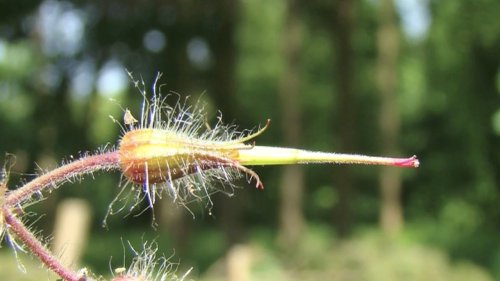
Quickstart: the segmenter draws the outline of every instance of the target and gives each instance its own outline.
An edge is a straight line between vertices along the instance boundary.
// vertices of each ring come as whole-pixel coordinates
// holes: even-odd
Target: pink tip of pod
[[[394,163],[392,163],[396,166],[401,167],[418,168],[420,164],[418,159],[417,159],[416,155],[412,156],[413,157],[402,159],[395,159]]]

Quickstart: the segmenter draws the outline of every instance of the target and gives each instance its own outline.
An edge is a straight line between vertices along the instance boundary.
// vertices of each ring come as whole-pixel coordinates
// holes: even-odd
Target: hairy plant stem
[[[55,189],[61,184],[72,179],[73,177],[88,174],[100,170],[110,170],[119,168],[119,153],[115,151],[89,156],[83,157],[39,176],[18,189],[8,193],[2,203],[2,209],[1,213],[4,222],[8,227],[9,231],[15,234],[30,251],[34,255],[50,269],[57,274],[63,279],[69,281],[86,281],[86,277],[65,267],[41,242],[15,215],[11,210],[16,208],[35,194],[50,189]]]
[[[61,277],[63,280],[72,281],[83,281],[87,280],[85,276],[81,276],[81,274],[72,271],[65,267],[38,239],[29,229],[25,227],[24,223],[17,218],[7,207],[3,207],[2,212],[5,224],[8,226],[9,231],[15,234],[31,252],[51,270]]]
[[[241,139],[237,142],[229,142],[224,146],[217,142],[213,143],[207,143],[207,153],[189,154],[185,150],[200,148],[192,143],[185,147],[175,147],[180,143],[172,142],[172,138],[160,138],[160,145],[167,140],[171,142],[164,145],[175,145],[165,154],[158,151],[158,143],[148,138],[141,143],[134,142],[129,146],[120,145],[120,150],[93,155],[80,158],[39,176],[16,190],[6,193],[3,201],[0,195],[0,222],[6,226],[8,232],[14,234],[25,246],[34,255],[51,270],[67,281],[87,281],[87,276],[83,273],[75,272],[62,264],[24,224],[16,215],[15,210],[19,210],[24,203],[28,202],[36,194],[41,194],[55,189],[62,184],[76,178],[101,170],[118,170],[122,168],[126,172],[129,168],[136,172],[139,172],[141,177],[139,183],[148,182],[148,154],[154,160],[150,166],[158,166],[162,163],[175,160],[174,164],[182,163],[189,166],[193,160],[189,157],[202,157],[213,156],[214,166],[208,165],[207,169],[216,168],[218,164],[230,164],[259,179],[257,175],[242,165],[266,165],[320,163],[360,164],[385,165],[403,167],[418,167],[419,163],[415,156],[406,158],[373,157],[369,156],[315,152],[298,149],[244,145],[243,142],[256,136],[263,131],[265,127],[258,132]],[[125,167],[122,163],[129,158],[139,158],[139,161],[133,165],[125,161]],[[185,162],[172,158],[174,154],[179,154],[181,158],[189,156]],[[209,153],[225,152],[230,151],[220,157],[214,156]],[[162,168],[157,170],[173,175],[175,171],[166,171]],[[216,149],[209,150],[210,145],[216,146]],[[161,173],[158,179],[166,179]],[[159,161],[163,156],[168,157],[163,161]],[[145,171],[140,170],[144,165]],[[142,133],[147,131],[138,131]]]
[[[3,204],[6,208],[15,206],[30,198],[34,194],[38,193],[52,187],[55,188],[62,183],[69,180],[75,176],[79,176],[101,170],[108,170],[119,169],[119,153],[115,151],[94,155],[84,157],[64,165],[37,177],[20,188],[8,193]]]

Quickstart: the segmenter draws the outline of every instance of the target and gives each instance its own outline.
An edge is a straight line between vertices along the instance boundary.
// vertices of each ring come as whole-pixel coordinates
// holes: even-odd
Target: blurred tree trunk
[[[219,0],[212,3],[216,7],[214,25],[216,29],[212,32],[210,40],[210,47],[212,48],[214,59],[214,66],[212,70],[211,89],[215,103],[224,114],[226,119],[232,120],[238,111],[235,95],[236,91],[236,81],[235,77],[237,52],[235,36],[235,31],[237,27],[239,15],[239,1],[231,0]]]
[[[380,0],[379,5],[378,17],[379,25],[377,35],[377,42],[378,54],[376,74],[377,72],[377,86],[380,97],[380,104],[379,121],[382,146],[382,150],[385,155],[395,155],[398,151],[398,139],[400,123],[400,115],[398,107],[398,99],[396,94],[397,86],[397,65],[399,46],[399,34],[395,20],[395,13],[393,0]],[[381,192],[381,201],[380,222],[382,229],[386,234],[393,235],[398,233],[402,227],[403,221],[402,209],[400,199],[401,185],[400,170],[385,167],[381,169],[379,180]]]
[[[157,64],[155,71],[159,69],[165,70],[165,75],[162,81],[168,83],[168,88],[186,95],[185,91],[189,89],[190,66],[186,52],[188,41],[190,37],[190,31],[189,29],[192,6],[189,2],[175,1],[170,3],[164,3],[164,8],[171,8],[176,12],[177,18],[169,28],[165,30],[169,37],[169,41],[165,50],[162,54],[162,59],[153,64]],[[192,218],[177,202],[173,202],[172,199],[167,196],[156,202],[153,210],[155,218],[157,221],[159,230],[166,233],[171,237],[173,246],[176,250],[176,254],[181,255],[190,249],[186,238],[190,235],[191,230],[190,225]],[[164,68],[165,61],[169,63],[168,67]]]
[[[36,140],[35,149],[29,163],[32,163],[30,170],[36,171],[40,166],[43,169],[52,169],[57,166],[58,158],[62,155],[67,155],[74,152],[68,150],[69,147],[75,146],[82,147],[80,142],[75,140],[83,139],[72,120],[69,107],[69,100],[68,91],[69,79],[67,75],[61,74],[61,81],[53,91],[53,97],[49,93],[49,89],[42,88],[36,96],[36,106],[33,113],[33,118],[36,129]],[[44,231],[52,231],[55,214],[54,206],[57,204],[59,193],[55,192],[54,194],[41,202],[41,207],[42,211],[48,218],[42,227]]]
[[[211,75],[211,96],[214,100],[216,107],[224,113],[223,117],[226,122],[230,122],[234,121],[237,115],[239,107],[235,97],[236,91],[236,79],[235,75],[237,54],[235,34],[238,22],[240,5],[239,1],[229,0],[222,0],[213,2],[215,10],[214,22],[215,30],[213,30],[209,39],[213,54],[214,60],[214,64]],[[244,239],[244,232],[242,221],[243,207],[243,197],[241,193],[240,196],[233,196],[230,201],[226,196],[217,197],[215,204],[217,212],[218,220],[225,234],[228,248]]]
[[[336,44],[336,65],[337,105],[336,110],[337,114],[334,118],[334,131],[338,133],[338,142],[337,151],[344,152],[352,152],[354,139],[354,109],[352,96],[353,80],[353,49],[351,40],[353,27],[354,5],[354,1],[350,0],[340,0],[336,2],[335,12],[334,40]],[[339,236],[344,237],[348,235],[351,229],[352,219],[351,203],[353,200],[353,179],[349,166],[342,165],[335,168],[334,179],[334,185],[338,188],[339,202],[334,211],[334,221],[337,227]]]
[[[280,91],[280,102],[282,105],[282,126],[286,145],[292,147],[296,147],[300,145],[302,126],[302,120],[299,96],[300,86],[300,54],[303,38],[302,28],[298,13],[298,5],[297,0],[289,0],[285,18],[285,31],[283,35],[282,41],[285,64],[284,71],[281,78]],[[280,213],[279,212],[280,227],[278,237],[279,244],[285,251],[293,251],[299,241],[303,229],[304,221],[302,206],[302,201],[304,185],[304,173],[302,168],[297,165],[284,167],[281,180]]]

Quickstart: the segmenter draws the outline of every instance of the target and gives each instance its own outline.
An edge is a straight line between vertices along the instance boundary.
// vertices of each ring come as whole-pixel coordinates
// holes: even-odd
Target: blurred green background
[[[131,255],[126,241],[139,248],[142,242],[156,239],[160,251],[180,264],[179,273],[193,267],[191,278],[199,280],[500,280],[500,19],[500,0],[363,0],[359,1],[289,0],[149,1],[115,0],[89,1],[1,1],[0,7],[0,151],[16,155],[15,165],[10,169],[9,188],[14,188],[41,169],[47,170],[82,154],[118,144],[120,128],[108,116],[121,120],[123,106],[138,115],[142,98],[127,76],[127,70],[143,80],[149,90],[158,72],[163,72],[164,93],[171,91],[204,99],[213,122],[219,109],[225,122],[238,124],[240,129],[255,128],[271,117],[271,127],[257,139],[257,144],[301,147],[316,150],[395,156],[418,155],[422,165],[418,170],[353,166],[255,167],[267,188],[261,192],[243,182],[232,198],[222,194],[213,195],[214,208],[209,212],[204,203],[193,203],[188,211],[163,199],[155,209],[158,228],[153,229],[151,210],[139,216],[119,214],[108,219],[108,229],[101,227],[109,204],[119,190],[120,174],[97,174],[80,182],[65,185],[31,210],[44,215],[35,225],[43,234],[51,236],[57,204],[66,198],[83,198],[93,210],[90,232],[81,263],[97,274],[110,275],[110,269],[129,264]],[[0,275],[2,280],[22,280],[28,276],[19,273],[8,246],[0,250]],[[243,263],[242,270],[234,266],[235,260]]]

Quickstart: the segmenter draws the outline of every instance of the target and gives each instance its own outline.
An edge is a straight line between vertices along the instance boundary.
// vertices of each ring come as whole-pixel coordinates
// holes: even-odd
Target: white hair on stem
[[[192,270],[191,268],[181,276],[177,276],[176,272],[179,264],[170,261],[171,257],[167,258],[163,256],[158,258],[156,254],[158,247],[155,242],[150,243],[144,242],[140,251],[137,250],[129,243],[130,248],[134,254],[133,260],[128,268],[122,267],[114,269],[114,276],[112,281],[130,281],[134,280],[149,281],[184,281]]]

